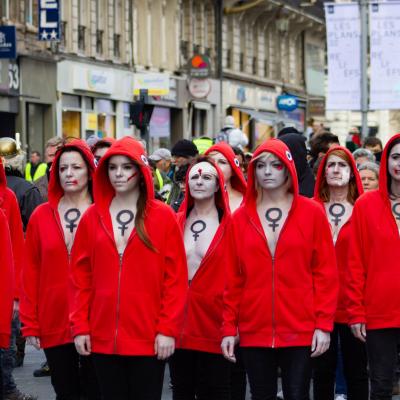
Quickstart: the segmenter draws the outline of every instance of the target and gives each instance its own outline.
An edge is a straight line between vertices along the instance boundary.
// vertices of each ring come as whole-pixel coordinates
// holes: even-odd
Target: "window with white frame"
[[[33,25],[33,1],[35,0],[25,0],[25,23],[32,25]]]
[[[10,18],[10,13],[9,0],[1,0],[0,7],[1,5],[1,10],[0,10],[2,19],[3,18],[8,19]]]

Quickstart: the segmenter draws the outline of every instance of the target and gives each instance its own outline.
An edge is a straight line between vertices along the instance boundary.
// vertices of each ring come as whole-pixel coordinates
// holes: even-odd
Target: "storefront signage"
[[[39,0],[38,4],[39,10],[39,20],[38,39],[42,41],[60,41],[60,0]]]
[[[85,130],[96,131],[97,131],[98,121],[97,114],[95,113],[86,113],[85,115],[86,119],[85,124]]]
[[[298,107],[298,101],[297,97],[290,95],[282,95],[277,97],[277,106],[279,110],[288,111],[293,111],[297,109]]]
[[[150,73],[146,74],[138,73],[134,75],[134,95],[139,95],[142,89],[148,90],[148,96],[163,96],[169,94],[170,82],[170,78],[168,74],[156,73]]]
[[[108,70],[102,69],[93,69],[82,66],[75,66],[73,72],[73,85],[74,89],[93,92],[99,93],[110,94],[113,92],[114,86],[114,77],[113,72]]]
[[[244,87],[240,86],[237,89],[236,95],[236,99],[241,103],[245,103],[247,99],[246,96],[246,89]]]
[[[189,76],[193,78],[208,78],[210,75],[211,71],[210,60],[208,56],[197,54],[192,57],[189,62]]]
[[[0,58],[12,59],[16,59],[16,30],[15,26],[0,26]]]
[[[195,98],[199,99],[206,98],[210,93],[212,88],[211,83],[209,79],[203,79],[192,78],[189,82],[189,93]]]
[[[257,93],[257,109],[276,112],[277,110],[277,93],[273,90],[259,90]]]

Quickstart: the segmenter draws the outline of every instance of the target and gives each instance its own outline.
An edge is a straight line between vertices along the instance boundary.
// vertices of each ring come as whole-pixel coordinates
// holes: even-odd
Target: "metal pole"
[[[222,126],[222,121],[224,116],[223,97],[223,39],[222,35],[223,13],[223,0],[217,0],[215,3],[215,19],[216,23],[217,57],[217,76],[219,80],[220,88],[220,102],[219,117],[220,125],[218,128],[219,130]]]
[[[361,103],[362,125],[362,130],[361,134],[362,138],[366,138],[369,132],[368,125],[368,78],[367,74],[368,46],[368,0],[359,0],[360,8],[361,36]]]

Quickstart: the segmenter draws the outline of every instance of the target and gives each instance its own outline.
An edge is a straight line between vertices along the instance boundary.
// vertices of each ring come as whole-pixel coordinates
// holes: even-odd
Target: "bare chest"
[[[137,210],[136,208],[116,209],[116,207],[110,206],[110,214],[112,222],[114,238],[118,252],[119,254],[123,254],[127,245],[135,225],[135,218]]]
[[[344,203],[330,202],[324,204],[326,213],[331,229],[332,237],[335,244],[342,228],[349,220],[351,216],[353,207],[350,203]]]
[[[392,213],[396,223],[399,233],[400,235],[400,201],[398,200],[391,200],[391,205]]]

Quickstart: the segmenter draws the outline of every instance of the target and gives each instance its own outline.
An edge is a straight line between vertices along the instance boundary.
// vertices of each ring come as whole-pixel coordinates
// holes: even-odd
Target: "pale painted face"
[[[109,148],[110,147],[100,147],[99,149],[98,147],[94,153],[94,156],[97,162],[101,161],[100,160],[105,154]]]
[[[378,189],[379,185],[379,181],[377,176],[375,172],[370,170],[361,170],[359,173],[360,175],[364,191],[367,192],[373,190]]]
[[[89,179],[89,175],[88,168],[81,154],[77,151],[69,151],[62,154],[59,161],[59,178],[61,186],[65,193],[78,193],[86,189],[88,184]]]
[[[394,181],[399,182],[400,182],[400,143],[393,146],[393,147],[390,152],[388,160],[388,172]]]
[[[232,176],[233,172],[229,162],[225,156],[221,153],[216,151],[209,153],[210,158],[214,160],[214,161],[218,166],[221,170],[223,174],[225,183],[229,182]]]
[[[339,157],[335,155],[330,155],[327,160],[325,168],[325,176],[328,186],[339,187],[343,187],[349,184],[351,173],[351,167],[346,161]]]
[[[135,165],[133,161],[126,156],[122,155],[116,155],[109,158],[108,169],[108,174],[110,182],[114,189],[116,193],[124,194],[132,191],[136,189],[139,184],[140,178],[140,174],[139,167]]]
[[[188,184],[191,196],[196,200],[202,200],[209,199],[215,195],[219,188],[218,181],[218,175],[217,171],[210,163],[206,162],[200,162],[192,167],[190,171],[189,176]]]
[[[265,152],[256,160],[256,164],[255,169],[256,179],[258,184],[262,189],[269,190],[277,189],[285,184],[288,178],[288,171],[285,165],[278,157],[271,153]]]

